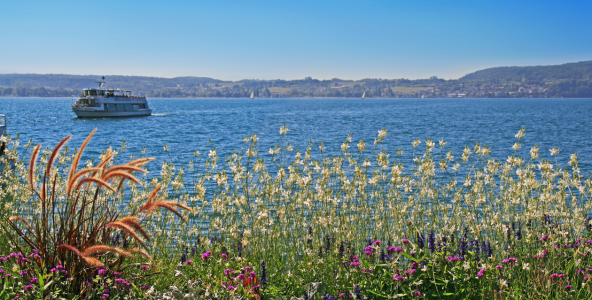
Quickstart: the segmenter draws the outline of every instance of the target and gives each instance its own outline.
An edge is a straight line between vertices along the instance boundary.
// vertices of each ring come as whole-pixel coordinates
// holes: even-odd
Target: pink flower
[[[416,291],[412,294],[416,297],[421,297],[421,295],[422,295],[420,291]]]
[[[407,239],[403,239],[402,242],[404,244],[410,244],[410,241]]]
[[[397,281],[400,279],[405,280],[406,278],[406,277],[396,274],[394,276],[393,274],[393,278],[396,282]]]
[[[486,269],[484,268],[482,269],[477,273],[477,277],[479,278],[485,275],[485,273]]]
[[[346,295],[343,293],[339,294],[338,297],[340,297],[340,298]]]
[[[150,268],[148,266],[144,265],[140,268],[144,271],[146,271]]]
[[[190,260],[192,259],[190,259],[186,261],[185,264],[186,265],[190,265],[192,261]]]
[[[501,265],[497,265],[496,267],[497,269],[501,269],[504,267]]]
[[[224,253],[222,253],[221,256],[223,259],[227,259],[228,257],[228,255]]]
[[[381,243],[381,241],[379,240],[377,240],[372,243],[375,245],[380,245]]]
[[[453,263],[458,261],[459,259],[459,257],[447,256],[446,259]]]

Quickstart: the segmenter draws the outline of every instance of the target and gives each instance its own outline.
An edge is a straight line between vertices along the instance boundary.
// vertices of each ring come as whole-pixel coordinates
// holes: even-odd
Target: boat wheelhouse
[[[149,107],[145,97],[132,95],[130,90],[112,89],[108,89],[102,88],[105,82],[102,76],[103,81],[99,82],[99,88],[90,88],[84,89],[77,102],[71,106],[73,111],[79,118],[125,117],[140,116],[150,116],[152,111]]]

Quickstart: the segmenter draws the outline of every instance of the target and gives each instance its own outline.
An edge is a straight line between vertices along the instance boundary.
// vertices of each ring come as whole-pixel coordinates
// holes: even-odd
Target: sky
[[[225,80],[258,79],[299,79],[308,76],[319,79],[407,78],[412,79],[432,77],[455,79],[479,69],[501,66],[547,65],[592,60],[592,1],[476,1],[424,1],[420,0],[356,1],[257,1],[196,1],[30,1],[0,1],[0,73],[128,75],[167,77],[190,76],[210,77]]]

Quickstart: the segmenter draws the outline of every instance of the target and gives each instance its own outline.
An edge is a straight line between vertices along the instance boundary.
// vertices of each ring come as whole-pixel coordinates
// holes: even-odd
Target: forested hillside
[[[592,80],[592,61],[583,61],[585,62],[569,63],[560,65],[540,66],[510,67],[500,67],[490,68],[474,72],[464,76],[459,81],[508,82],[519,82],[531,84],[541,84],[558,81],[569,80]]]

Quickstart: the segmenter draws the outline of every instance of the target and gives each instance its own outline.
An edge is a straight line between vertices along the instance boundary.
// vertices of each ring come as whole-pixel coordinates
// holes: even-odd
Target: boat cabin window
[[[80,104],[85,105],[95,105],[95,99],[80,99]]]
[[[123,104],[115,104],[117,109],[117,111],[125,111],[124,106]]]
[[[108,109],[108,111],[115,111],[117,110],[115,104],[106,104]]]
[[[139,110],[139,105],[137,104],[133,104],[132,107],[133,111],[135,111]]]

